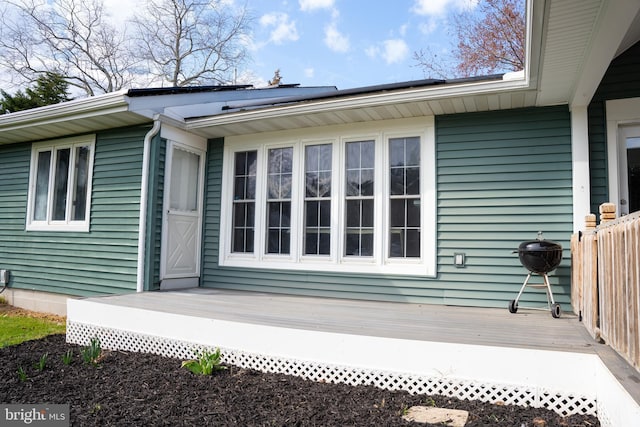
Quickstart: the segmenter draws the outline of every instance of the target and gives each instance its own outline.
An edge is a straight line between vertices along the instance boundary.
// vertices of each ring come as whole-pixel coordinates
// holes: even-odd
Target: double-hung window
[[[50,141],[34,144],[32,149],[26,230],[73,231],[89,231],[92,174],[95,136],[87,136]]]
[[[402,122],[388,128],[365,129],[359,137],[358,128],[340,127],[348,135],[319,129],[299,134],[257,135],[227,138],[225,145],[221,218],[220,265],[301,270],[317,270],[343,272],[433,275],[435,271],[435,179],[434,136],[432,121],[420,122],[416,120]]]

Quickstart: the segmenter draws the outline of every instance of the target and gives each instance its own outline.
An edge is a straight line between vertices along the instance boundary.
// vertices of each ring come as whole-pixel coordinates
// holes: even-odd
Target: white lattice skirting
[[[313,361],[258,354],[220,346],[223,363],[245,368],[297,376],[310,380],[357,385],[371,385],[388,390],[403,390],[416,394],[441,395],[463,399],[531,407],[544,407],[564,416],[575,414],[597,415],[597,407],[595,398],[517,384],[501,384],[488,381],[479,381],[452,378],[448,376],[426,376],[400,372],[374,370],[360,367],[344,366]],[[211,347],[190,342],[68,321],[67,328],[67,342],[86,345],[90,342],[91,338],[98,337],[103,347],[108,349],[152,353],[184,360],[193,358],[194,352]]]

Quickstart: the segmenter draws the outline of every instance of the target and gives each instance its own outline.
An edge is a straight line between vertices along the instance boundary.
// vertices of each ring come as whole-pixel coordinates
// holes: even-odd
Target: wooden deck
[[[522,308],[514,315],[506,309],[440,306],[309,297],[199,288],[166,292],[150,292],[93,298],[101,303],[185,315],[253,324],[318,331],[415,340],[503,347],[528,348],[585,353],[595,353],[596,344],[574,314],[563,313],[560,319],[553,319],[549,311],[531,310]]]

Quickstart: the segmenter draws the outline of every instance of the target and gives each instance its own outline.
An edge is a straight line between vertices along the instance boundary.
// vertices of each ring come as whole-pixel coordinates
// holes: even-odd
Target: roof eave
[[[111,122],[110,117],[121,119],[127,116],[126,124],[141,123],[150,119],[129,111],[129,104],[126,90],[101,95],[12,113],[0,115],[0,145],[11,143],[34,140],[43,137],[57,137],[92,129],[96,127],[101,127],[97,118],[104,119],[105,125]],[[65,132],[65,124],[75,124]]]
[[[530,89],[529,80],[526,76],[520,79],[476,82],[474,81],[457,84],[429,86],[396,91],[384,91],[340,98],[334,98],[304,101],[288,104],[276,105],[248,110],[243,110],[212,116],[187,120],[186,129],[197,132],[217,126],[239,124],[268,119],[280,118],[289,116],[322,114],[334,111],[381,106],[459,97],[511,92]]]

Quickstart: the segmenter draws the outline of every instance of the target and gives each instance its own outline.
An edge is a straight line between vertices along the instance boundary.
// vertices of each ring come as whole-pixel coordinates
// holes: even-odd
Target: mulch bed
[[[72,425],[122,426],[126,425],[149,426],[163,425],[226,426],[387,426],[425,425],[404,421],[401,416],[406,409],[415,405],[429,405],[470,411],[468,426],[599,426],[597,418],[590,416],[574,416],[563,418],[548,410],[489,404],[436,396],[412,395],[406,392],[382,390],[371,386],[352,386],[315,382],[281,374],[270,374],[231,366],[210,376],[198,376],[181,367],[180,360],[150,354],[104,351],[104,356],[97,366],[84,363],[80,356],[80,347],[65,343],[65,335],[56,335],[0,349],[0,403],[43,404],[70,404]],[[71,365],[63,364],[62,355],[72,348],[75,355]],[[34,366],[45,352],[48,356],[45,369],[40,371]],[[29,378],[21,382],[17,372],[21,366]]]

